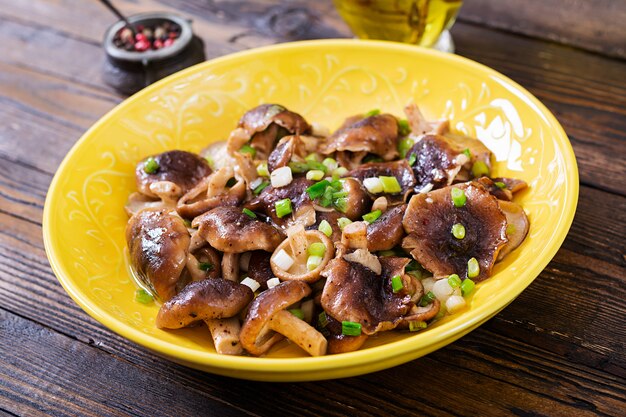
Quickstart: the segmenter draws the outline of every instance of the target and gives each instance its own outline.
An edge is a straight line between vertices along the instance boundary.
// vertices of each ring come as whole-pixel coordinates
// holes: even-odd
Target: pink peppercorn
[[[150,44],[148,41],[144,40],[141,40],[135,43],[135,50],[140,51],[144,51],[150,48]]]
[[[164,47],[164,46],[163,42],[159,39],[158,39],[153,42],[153,48],[155,49],[159,49]]]
[[[167,47],[172,45],[174,43],[174,39],[169,38],[167,39],[163,42],[163,47]]]

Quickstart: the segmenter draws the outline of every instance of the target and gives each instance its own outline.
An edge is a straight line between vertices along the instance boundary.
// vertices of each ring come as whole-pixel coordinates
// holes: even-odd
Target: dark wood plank
[[[562,43],[617,57],[626,58],[626,27],[623,23],[626,19],[626,3],[622,1],[608,0],[528,0],[521,2],[514,0],[467,0],[461,9],[459,20],[472,22],[487,26]]]

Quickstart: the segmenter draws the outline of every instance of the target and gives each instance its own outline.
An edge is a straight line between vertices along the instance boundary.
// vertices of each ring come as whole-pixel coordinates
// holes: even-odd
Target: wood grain
[[[482,25],[558,42],[617,57],[626,58],[626,25],[622,22],[626,21],[626,3],[622,1],[608,0],[528,0],[521,2],[513,0],[467,0],[461,9],[459,20],[473,22]]]

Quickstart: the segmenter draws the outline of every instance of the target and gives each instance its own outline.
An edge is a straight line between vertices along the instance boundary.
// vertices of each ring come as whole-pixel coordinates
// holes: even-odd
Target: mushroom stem
[[[227,280],[234,281],[238,281],[239,275],[239,253],[228,253],[224,253],[222,260],[222,268],[223,278]]]
[[[327,341],[322,334],[307,323],[285,310],[281,310],[273,315],[268,324],[269,328],[283,335],[299,346],[312,356],[320,356],[325,354],[327,349]]]
[[[210,330],[214,345],[217,353],[221,354],[238,355],[243,354],[243,349],[241,346],[239,337],[240,329],[239,319],[236,316],[231,318],[223,319],[206,319],[204,320]]]

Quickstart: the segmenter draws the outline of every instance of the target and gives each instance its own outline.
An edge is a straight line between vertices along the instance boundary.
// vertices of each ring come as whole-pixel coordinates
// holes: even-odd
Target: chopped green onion
[[[473,164],[472,169],[472,173],[475,178],[477,178],[483,176],[488,176],[489,174],[489,169],[485,162],[481,161],[477,161]]]
[[[198,264],[198,268],[203,271],[209,271],[213,270],[214,267],[213,264],[212,264],[208,262],[201,262]]]
[[[471,152],[469,148],[467,148],[462,151],[462,153],[466,156],[468,157],[466,158],[471,158]]]
[[[311,170],[307,172],[306,177],[307,180],[312,180],[317,181],[322,180],[325,174],[324,171],[320,170]]]
[[[288,163],[288,165],[291,169],[293,173],[303,173],[309,171],[309,164],[305,162],[300,162],[292,161]]]
[[[398,132],[400,136],[407,136],[411,131],[410,126],[408,120],[404,119],[401,119],[397,121],[398,128]]]
[[[391,282],[393,292],[396,293],[399,291],[404,288],[404,284],[403,284],[401,276],[397,275],[392,277]]]
[[[330,183],[330,187],[334,190],[332,191],[338,192],[342,190],[343,188],[343,182],[339,180],[334,180]]]
[[[307,252],[309,255],[316,256],[321,256],[323,257],[326,251],[326,246],[321,242],[315,242],[308,246]]]
[[[319,158],[318,154],[314,153],[311,153],[305,157],[305,161],[310,162],[319,162]]]
[[[270,175],[267,162],[263,162],[259,164],[256,169],[258,175],[261,176],[265,177],[269,177]]]
[[[452,226],[452,233],[455,238],[460,240],[464,238],[466,234],[466,230],[464,226],[459,223],[457,223]]]
[[[383,192],[383,186],[381,180],[377,177],[372,177],[370,178],[366,178],[363,180],[363,184],[368,191],[373,194],[377,194]]]
[[[470,278],[466,278],[462,283],[461,286],[462,296],[466,296],[473,292],[473,291],[475,287],[475,283]]]
[[[346,198],[338,198],[334,203],[335,208],[342,213],[346,213],[348,204],[347,205],[348,199]]]
[[[323,195],[326,189],[326,187],[330,185],[330,182],[327,180],[323,180],[319,182],[310,186],[306,189],[306,191],[310,198],[313,200]]]
[[[346,321],[342,321],[342,334],[346,336],[360,336],[361,334],[361,324],[356,322]]]
[[[148,174],[153,174],[157,172],[159,168],[159,164],[153,157],[149,157],[144,164],[144,172]]]
[[[452,188],[451,191],[451,195],[453,202],[454,206],[458,208],[465,206],[467,199],[464,190],[457,188]]]
[[[364,116],[365,118],[378,115],[380,114],[380,110],[378,109],[372,109],[364,114]]]
[[[422,330],[426,328],[427,328],[427,323],[424,321],[410,321],[409,324],[409,330],[412,332],[414,332]]]
[[[499,181],[494,183],[495,186],[501,189],[505,189],[506,188],[506,184],[503,182],[499,182]]]
[[[143,304],[148,304],[152,302],[153,300],[153,296],[145,290],[143,289],[137,289],[135,293],[135,301],[136,301]]]
[[[339,192],[335,192],[332,194],[332,198],[336,199],[337,198],[343,198],[348,196],[348,192],[346,191],[337,191]]]
[[[448,283],[453,289],[456,288],[460,287],[461,284],[461,280],[460,278],[457,274],[453,274],[448,276]]]
[[[261,183],[253,190],[253,192],[255,195],[259,195],[264,189],[270,185],[271,184],[267,181],[265,181]]]
[[[323,194],[320,200],[319,199],[319,204],[324,207],[327,207],[331,205],[332,201],[332,198],[333,190],[330,186],[325,189]]]
[[[244,214],[253,219],[256,219],[257,217],[256,213],[255,213],[251,210],[247,208],[245,208],[242,210],[243,214]]]
[[[369,223],[373,223],[375,221],[382,215],[382,211],[380,210],[376,210],[374,211],[369,213],[362,216],[363,220],[364,220]]]
[[[307,161],[308,166],[309,170],[317,170],[325,172],[327,171],[327,167],[323,164],[321,162],[313,161]]]
[[[331,172],[338,168],[338,164],[336,160],[332,158],[325,158],[322,162],[323,165],[326,166],[328,172]]]
[[[250,154],[251,158],[254,158],[256,154],[256,149],[251,146],[247,144],[244,144],[239,150],[240,153],[249,154]]]
[[[342,217],[337,220],[337,223],[340,229],[343,230],[347,225],[352,223],[353,222],[349,219],[345,217]]]
[[[338,176],[336,177],[340,178],[344,176],[349,172],[347,168],[343,167],[339,167],[333,171],[333,177]]]
[[[413,146],[414,144],[414,140],[409,137],[408,137],[401,139],[398,143],[398,151],[400,154],[401,158],[404,158],[409,151]]]
[[[420,306],[424,307],[433,302],[436,298],[435,294],[431,291],[429,291],[429,292],[422,296],[421,300],[420,301]]]
[[[414,153],[410,155],[408,159],[408,164],[411,166],[413,166],[415,163],[417,159],[417,157],[415,153]]]
[[[275,207],[276,213],[279,218],[281,218],[291,213],[292,213],[292,204],[290,198],[285,198],[287,199],[280,200],[275,203]]]
[[[327,220],[322,220],[319,225],[318,228],[318,230],[325,234],[328,238],[329,237],[332,235],[333,231],[331,226]]]
[[[289,309],[288,311],[292,314],[298,318],[302,320],[304,319],[304,314],[302,310],[300,309]]]
[[[318,316],[318,326],[321,328],[323,328],[327,326],[328,324],[328,318],[325,311],[322,311]]]
[[[320,265],[323,260],[323,256],[309,256],[307,259],[307,264],[306,262],[307,269],[308,271],[312,271],[316,269]]]
[[[467,266],[468,268],[467,272],[467,276],[470,278],[474,278],[478,276],[480,272],[480,268],[477,259],[473,257],[473,258],[469,259]]]
[[[515,233],[515,225],[513,224],[508,224],[506,228],[506,232],[507,236],[510,236]]]
[[[381,182],[383,187],[383,191],[386,193],[398,193],[402,191],[402,189],[396,177],[394,176],[379,176],[379,178]]]

